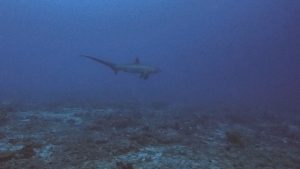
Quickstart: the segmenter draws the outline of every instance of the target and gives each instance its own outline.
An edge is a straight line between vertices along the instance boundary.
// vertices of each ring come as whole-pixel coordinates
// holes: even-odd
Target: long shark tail
[[[81,56],[92,60],[105,65],[109,67],[110,67],[116,74],[118,71],[116,64],[106,61],[90,56],[86,55],[79,55]]]

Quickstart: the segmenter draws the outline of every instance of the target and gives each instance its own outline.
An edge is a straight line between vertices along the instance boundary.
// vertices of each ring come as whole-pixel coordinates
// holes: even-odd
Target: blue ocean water
[[[120,119],[105,125],[109,128],[122,128],[128,123],[133,123],[138,128],[131,118],[143,116],[143,112],[149,112],[149,123],[145,130],[151,130],[157,120],[151,116],[151,111],[166,114],[162,119],[175,119],[172,130],[163,131],[167,136],[171,135],[164,145],[175,140],[176,134],[174,130],[187,127],[185,136],[189,134],[188,124],[177,119],[194,118],[194,113],[199,112],[202,122],[206,124],[217,123],[220,128],[227,130],[223,125],[224,119],[222,112],[229,113],[229,126],[251,122],[250,128],[255,131],[260,130],[262,126],[271,126],[284,118],[288,119],[282,126],[266,129],[265,134],[286,142],[286,146],[295,146],[299,148],[300,122],[299,114],[300,108],[300,0],[246,0],[242,1],[230,0],[90,0],[83,1],[75,0],[0,0],[0,105],[5,108],[0,109],[10,121],[0,127],[0,162],[4,161],[6,168],[11,167],[11,158],[1,154],[1,146],[9,140],[19,138],[9,134],[4,126],[23,125],[24,120],[31,121],[38,126],[42,125],[38,118],[50,119],[49,126],[58,124],[52,124],[52,109],[38,115],[34,114],[35,108],[22,110],[27,105],[41,109],[61,107],[68,108],[63,115],[57,112],[57,118],[71,125],[81,125],[83,120],[91,121],[90,114],[86,117],[78,112],[87,111],[96,114],[103,111],[80,109],[82,105],[98,105],[108,112],[126,112],[138,109],[138,113],[123,119],[117,115],[107,119]],[[148,79],[141,79],[139,74],[120,72],[116,74],[108,67],[79,56],[88,55],[117,64],[133,64],[138,57],[141,64],[152,65],[159,68],[161,72],[149,75]],[[280,168],[296,168],[300,167],[298,151],[288,166],[281,163],[269,166]],[[34,147],[40,158],[46,158],[42,151],[46,151],[59,143],[50,142],[43,150]],[[228,132],[222,135],[232,142],[240,142],[236,132]],[[150,157],[154,162],[161,152],[167,149],[142,149],[141,153],[158,152],[157,156]],[[44,163],[44,165],[58,168],[74,166],[83,168],[83,162],[77,165],[63,165],[61,161],[56,165]],[[126,158],[118,157],[122,162],[117,162],[116,166],[124,169],[132,167],[125,164]],[[161,143],[149,141],[153,133],[142,137],[152,144]],[[38,137],[39,130],[35,130],[30,133],[30,137]],[[95,124],[90,124],[84,127],[95,131]],[[199,122],[192,121],[190,126],[195,127]],[[210,117],[214,122],[203,122]],[[288,136],[281,136],[288,131],[292,134]],[[208,166],[195,164],[195,168]],[[215,165],[215,159],[210,162],[210,166]],[[264,162],[259,168],[268,167]],[[265,140],[265,144],[271,144],[270,140]],[[13,124],[13,118],[20,120]],[[17,114],[7,115],[9,111]],[[106,124],[102,118],[99,123]],[[107,164],[96,164],[103,167]],[[39,116],[34,119],[29,118],[33,116]],[[100,140],[101,144],[108,140]],[[254,119],[248,115],[254,114]],[[214,128],[216,133],[221,131]],[[137,163],[132,165],[139,168]],[[270,124],[264,120],[271,120]],[[146,123],[142,119],[139,123]],[[262,124],[257,126],[251,123]],[[15,160],[20,158],[14,155]],[[123,154],[130,152],[124,150]],[[194,139],[195,133],[190,141]]]

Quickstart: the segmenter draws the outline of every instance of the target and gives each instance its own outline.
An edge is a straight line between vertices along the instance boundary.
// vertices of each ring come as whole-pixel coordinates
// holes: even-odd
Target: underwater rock
[[[37,156],[42,159],[46,162],[48,163],[51,162],[54,149],[54,145],[50,144],[48,145],[47,145],[43,147],[40,149],[39,150],[37,153]]]
[[[31,143],[31,144],[26,143],[19,144],[21,143],[13,143],[7,142],[9,143],[0,143],[0,152],[2,160],[8,160],[12,158],[19,159],[28,159],[34,156],[35,155],[35,151],[34,148],[38,147],[38,144]]]
[[[231,144],[232,145],[237,145],[242,147],[245,146],[245,143],[240,132],[234,131],[227,131],[225,135],[227,143]]]
[[[132,164],[130,163],[116,162],[116,167],[117,165],[118,169],[134,169]]]
[[[0,104],[0,125],[3,124],[8,120],[8,114],[12,112],[16,112],[16,109],[10,106],[6,105],[4,105]]]
[[[20,144],[16,144],[4,143],[0,142],[0,152],[8,152],[6,151],[15,152],[21,150],[24,146]]]
[[[121,117],[116,117],[111,120],[110,123],[111,126],[117,128],[115,129],[120,129],[130,127],[139,125],[138,124],[138,123],[136,119],[130,117],[126,117],[120,116]]]
[[[182,137],[176,130],[172,129],[168,128],[170,129],[162,129],[157,132],[155,136],[155,137],[158,142],[158,143],[163,144],[170,144],[177,143],[181,142],[182,138]]]
[[[6,137],[5,133],[1,132],[0,133],[0,139],[4,139]]]
[[[125,154],[130,152],[134,152],[139,150],[139,147],[136,145],[128,143],[127,144],[125,143],[126,144],[119,143],[121,144],[117,144],[113,147],[115,147],[115,150],[112,151],[111,154],[116,155],[120,155]]]
[[[146,169],[178,169],[176,168],[183,169],[190,169],[209,168],[209,167],[202,165],[202,161],[194,154],[190,153],[192,151],[187,148],[188,147],[182,146],[157,146],[153,147],[146,147],[135,152],[133,152],[119,156],[115,158],[118,161],[124,161],[129,162],[134,165],[135,168]]]
[[[139,132],[135,133],[134,133],[128,138],[132,141],[136,142],[137,144],[145,146],[146,145],[153,144],[151,145],[158,144],[171,144],[178,143],[182,141],[182,136],[175,130],[171,128],[164,128],[160,129],[152,130],[147,131],[143,130]]]
[[[92,123],[85,126],[84,130],[91,131],[102,131],[104,127],[103,127],[100,122],[99,124],[95,122]]]
[[[135,141],[137,143],[141,145],[145,145],[153,143],[155,143],[155,138],[153,138],[153,135],[147,132],[142,132],[144,133],[136,134],[134,135],[129,138],[131,141]]]
[[[15,145],[8,143],[0,143],[0,162],[5,162],[10,160],[16,157],[19,151],[25,147],[22,145]]]
[[[14,158],[15,154],[15,152],[12,152],[8,151],[6,152],[0,152],[0,162],[5,162],[10,160]]]
[[[99,139],[95,140],[95,144],[100,145],[101,145],[105,144],[109,142],[108,138],[101,138],[103,139]]]
[[[7,119],[8,113],[4,111],[3,112],[0,108],[0,123],[4,123]]]
[[[16,110],[16,109],[10,106],[6,105],[0,105],[0,112],[3,113],[15,112]]]
[[[33,145],[26,145],[20,150],[19,150],[16,156],[21,159],[28,159],[34,156],[35,154],[34,148]]]
[[[288,126],[288,130],[287,134],[288,138],[290,138],[296,140],[300,140],[300,127],[297,125],[290,125]]]

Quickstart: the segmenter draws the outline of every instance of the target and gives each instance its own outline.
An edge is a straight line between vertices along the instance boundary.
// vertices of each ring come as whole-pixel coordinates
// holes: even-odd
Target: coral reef
[[[210,114],[204,109],[182,109],[164,105],[164,103],[156,103],[148,107],[144,105],[130,105],[126,108],[126,104],[110,105],[98,107],[66,108],[61,105],[57,108],[20,111],[1,109],[3,123],[1,123],[0,134],[0,169],[20,168],[24,169],[37,168],[45,169],[56,168],[114,169],[155,169],[159,168],[170,169],[183,168],[188,169],[211,168],[241,168],[245,169],[262,168],[283,168],[296,169],[300,168],[299,159],[300,150],[299,125],[296,120],[283,120],[258,118],[256,113],[249,119],[258,119],[255,124],[242,118],[241,114],[232,112],[228,109],[223,110],[228,114],[218,113]]]

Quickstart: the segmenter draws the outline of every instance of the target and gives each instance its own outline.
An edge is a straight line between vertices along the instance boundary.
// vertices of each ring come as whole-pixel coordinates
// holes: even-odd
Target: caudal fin
[[[118,70],[115,64],[110,62],[99,59],[91,56],[85,55],[81,55],[79,56],[84,57],[92,60],[105,65],[109,67],[116,73],[118,72]]]

